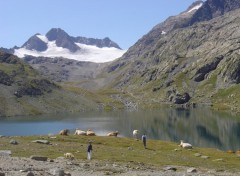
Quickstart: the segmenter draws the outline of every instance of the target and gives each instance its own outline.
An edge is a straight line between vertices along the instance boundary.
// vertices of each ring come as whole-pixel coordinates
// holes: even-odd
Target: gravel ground
[[[127,163],[118,163],[107,161],[101,161],[93,160],[89,161],[85,160],[73,160],[67,159],[60,157],[54,160],[40,161],[34,160],[30,158],[24,158],[5,156],[0,156],[0,176],[4,175],[7,176],[49,176],[53,175],[60,176],[96,176],[111,175],[134,176],[188,176],[192,175],[201,176],[239,176],[240,173],[229,173],[225,171],[218,171],[196,168],[196,172],[188,173],[189,168],[185,167],[172,166],[166,166],[161,168],[159,168],[141,163],[135,163],[131,162]],[[171,170],[166,171],[167,167]],[[177,171],[173,171],[174,168]]]

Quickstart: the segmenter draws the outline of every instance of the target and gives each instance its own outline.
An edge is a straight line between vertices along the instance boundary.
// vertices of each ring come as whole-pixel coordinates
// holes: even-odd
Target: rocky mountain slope
[[[56,58],[40,57],[26,56],[25,58],[24,56],[24,61],[28,62],[31,66],[37,70],[42,74],[50,79],[50,80],[58,82],[75,82],[76,84],[80,82],[85,81],[92,79],[94,79],[97,75],[107,63],[105,64],[89,62],[78,61],[69,59],[65,59],[60,57]]]
[[[238,90],[240,79],[240,33],[238,29],[240,16],[239,1],[231,0],[208,0],[204,2],[199,1],[194,5],[198,7],[193,10],[188,10],[178,15],[170,18],[156,26],[127,51],[122,57],[107,68],[110,77],[115,77],[115,82],[108,86],[114,87],[131,95],[134,101],[138,104],[145,104],[145,105],[166,103],[177,104],[202,103],[212,105],[216,108],[238,110],[240,94]],[[205,12],[207,8],[210,14]]]
[[[38,57],[49,57],[51,58],[60,57],[82,61],[88,61],[101,63],[111,61],[122,56],[125,51],[120,48],[116,43],[112,41],[108,38],[101,39],[97,39],[82,37],[73,37],[68,34],[63,30],[59,28],[52,28],[46,35],[42,35],[38,33],[29,38],[21,47],[11,49],[13,50],[12,54],[14,54],[22,58],[28,56],[28,55]]]
[[[69,84],[66,86],[61,86],[51,81],[41,74],[28,64],[24,62],[15,56],[4,52],[0,52],[0,116],[28,115],[34,115],[44,113],[51,113],[70,112],[83,111],[92,109],[96,110],[104,108],[107,103],[105,101],[111,101],[111,99],[105,99],[105,97],[102,93],[101,96],[76,87]]]

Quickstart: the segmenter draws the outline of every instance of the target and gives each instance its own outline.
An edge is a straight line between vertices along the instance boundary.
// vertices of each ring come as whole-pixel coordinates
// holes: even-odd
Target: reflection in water
[[[4,119],[0,120],[0,135],[32,135],[47,134],[51,133],[55,134],[62,129],[67,128],[73,131],[76,127],[82,130],[92,129],[99,135],[106,135],[108,132],[118,130],[122,136],[132,137],[132,131],[137,128],[141,134],[146,133],[148,138],[179,142],[182,139],[190,143],[194,146],[209,147],[213,147],[225,150],[231,149],[232,150],[240,149],[240,124],[237,119],[228,114],[217,113],[208,109],[202,108],[191,109],[189,110],[169,108],[165,108],[160,110],[148,111],[126,112],[122,111],[114,112],[93,112],[74,114],[67,114],[47,116],[29,117],[19,119],[15,118],[9,119]]]

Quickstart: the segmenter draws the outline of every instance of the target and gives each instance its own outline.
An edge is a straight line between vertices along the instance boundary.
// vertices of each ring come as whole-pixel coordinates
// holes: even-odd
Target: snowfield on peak
[[[197,5],[189,10],[189,11],[186,12],[189,13],[195,10],[198,10],[203,4],[204,3],[199,3],[201,4]]]
[[[14,50],[14,55],[18,56],[18,57],[22,58],[26,55],[29,55],[37,57],[41,56],[46,57],[54,58],[56,57],[60,57],[77,60],[80,61],[86,61],[98,63],[110,62],[122,56],[126,51],[127,50],[122,50],[112,47],[111,48],[105,47],[101,48],[91,45],[87,45],[79,43],[75,43],[81,48],[79,51],[73,53],[68,50],[68,49],[60,47],[57,46],[55,41],[48,41],[47,37],[42,35],[37,35],[38,39],[39,38],[46,43],[48,47],[46,51],[41,52],[34,50],[29,50],[25,48],[21,48],[17,49]]]
[[[43,42],[48,43],[48,38],[44,35],[36,35],[37,37],[43,41]]]

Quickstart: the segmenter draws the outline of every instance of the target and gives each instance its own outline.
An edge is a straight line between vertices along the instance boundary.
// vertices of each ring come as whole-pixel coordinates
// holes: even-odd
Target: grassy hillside
[[[177,143],[164,141],[152,140],[147,140],[147,149],[144,149],[142,142],[127,138],[105,137],[93,137],[75,136],[72,135],[68,136],[57,136],[54,140],[47,136],[13,137],[20,143],[17,145],[13,145],[9,144],[9,138],[5,137],[1,138],[1,143],[0,150],[6,149],[11,150],[13,156],[28,157],[32,155],[36,155],[36,153],[41,156],[46,156],[53,159],[64,155],[64,153],[69,152],[73,153],[76,159],[86,159],[86,152],[87,144],[89,140],[93,141],[93,160],[118,162],[129,163],[139,163],[157,166],[158,167],[162,167],[168,165],[194,167],[203,169],[214,169],[218,171],[239,172],[240,164],[238,155],[210,148],[201,148],[195,147],[191,150],[183,149],[179,147]],[[37,139],[48,139],[53,145],[47,145],[30,142]],[[200,156],[208,156],[206,160]]]
[[[45,113],[75,112],[79,111],[107,109],[114,107],[115,101],[111,99],[108,95],[104,94],[98,95],[96,93],[88,91],[67,83],[62,86],[50,81],[45,77],[40,74],[28,64],[22,61],[13,55],[2,52],[0,52],[0,116],[28,115],[33,115]],[[115,106],[122,106],[117,101]],[[111,106],[107,105],[111,103]]]

